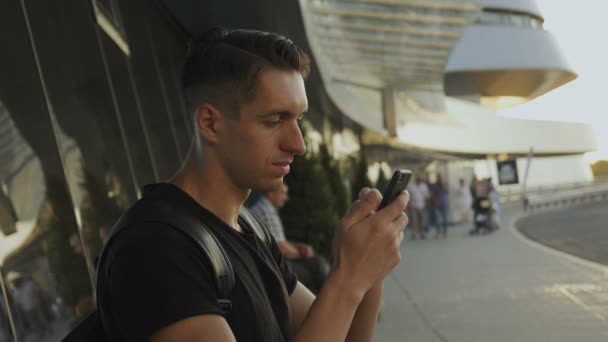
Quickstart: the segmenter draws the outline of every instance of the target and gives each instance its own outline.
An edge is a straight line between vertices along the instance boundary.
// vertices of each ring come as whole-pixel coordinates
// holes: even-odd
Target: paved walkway
[[[453,342],[537,342],[541,341],[564,342],[608,341],[608,268],[588,263],[541,246],[526,239],[512,228],[515,221],[521,214],[518,208],[508,208],[500,230],[488,236],[469,237],[466,233],[469,227],[461,226],[453,227],[447,240],[407,241],[402,248],[404,259],[385,284],[385,302],[383,312],[374,341]]]

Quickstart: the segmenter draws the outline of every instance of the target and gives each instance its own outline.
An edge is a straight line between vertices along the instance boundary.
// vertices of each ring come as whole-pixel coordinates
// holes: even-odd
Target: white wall
[[[474,174],[479,178],[492,177],[494,183],[500,192],[517,191],[521,190],[528,158],[518,158],[517,165],[520,184],[499,186],[495,159],[452,161],[446,163],[438,162],[429,165],[428,172],[439,172],[443,174],[449,190],[450,216],[453,221],[459,219],[458,210],[458,199],[456,195],[459,179],[463,178],[468,187]],[[532,159],[527,186],[529,190],[539,186],[556,186],[566,184],[591,181],[593,178],[590,167],[583,154],[558,157],[539,157]]]
[[[457,99],[446,97],[446,107],[449,114],[438,117],[427,116],[426,122],[415,116],[410,117],[410,122],[398,128],[398,138],[403,142],[414,146],[437,151],[488,154],[511,153],[527,153],[531,145],[538,153],[581,153],[595,150],[597,145],[594,132],[591,126],[584,124],[505,118],[496,116],[493,110]]]
[[[552,157],[541,157],[533,158],[530,167],[527,183],[528,188],[539,186],[551,186],[565,184],[591,181],[593,177],[590,166],[585,159],[584,154],[577,154],[579,155]],[[496,160],[491,159],[475,161],[474,168],[476,174],[480,177],[492,177],[496,185],[498,185],[498,180],[496,164]],[[521,189],[525,174],[527,162],[527,158],[517,158],[517,165],[520,184],[516,185],[497,186],[500,191],[512,189],[517,190]]]

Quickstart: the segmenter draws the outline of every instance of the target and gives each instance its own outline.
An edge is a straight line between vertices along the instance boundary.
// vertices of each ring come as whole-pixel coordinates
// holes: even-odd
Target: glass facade
[[[460,38],[464,28],[477,18],[481,10],[482,0],[461,0],[449,2],[367,1],[334,1],[300,0],[308,37],[321,69],[321,74],[345,82],[364,84],[378,88],[387,87],[403,90],[428,90],[430,84],[435,85],[434,89],[441,91],[443,72],[450,53]]]
[[[112,0],[32,2],[11,0],[0,3],[0,22],[4,23],[0,35],[4,47],[0,60],[0,232],[0,341],[59,341],[73,325],[94,309],[94,265],[111,226],[125,208],[139,196],[142,185],[169,178],[187,152],[191,134],[179,88],[179,69],[185,49],[186,35],[173,23],[159,4],[143,0],[117,1]]]

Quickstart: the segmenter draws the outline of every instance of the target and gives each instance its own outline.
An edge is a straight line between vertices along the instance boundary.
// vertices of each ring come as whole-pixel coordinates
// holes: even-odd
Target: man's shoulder
[[[190,247],[191,243],[188,238],[166,223],[160,222],[133,222],[121,228],[120,232],[113,237],[111,244],[106,251],[112,259],[123,257],[127,257],[134,254],[143,255],[158,255],[159,252],[166,251],[171,251],[175,254],[192,251]]]
[[[205,220],[205,217],[201,217],[185,207],[181,207],[179,203],[171,203],[170,199],[154,194],[140,199],[133,204],[114,225],[112,233],[112,237],[113,241],[112,246],[126,244],[139,244],[142,240],[149,244],[154,244],[155,242],[166,243],[182,243],[190,239],[179,231],[176,225],[189,225],[196,224]],[[157,186],[157,188],[164,187],[168,187],[164,184],[158,185],[153,184],[147,187]],[[147,189],[148,194],[153,190]]]

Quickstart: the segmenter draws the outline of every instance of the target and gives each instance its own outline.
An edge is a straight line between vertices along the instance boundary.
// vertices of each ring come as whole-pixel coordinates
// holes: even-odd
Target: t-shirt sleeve
[[[114,322],[127,340],[132,341],[146,340],[152,334],[173,323],[193,316],[205,314],[223,314],[218,302],[214,275],[210,264],[201,253],[198,246],[187,237],[167,226],[160,224],[151,224],[146,226],[145,240],[125,239],[123,244],[116,251],[107,273],[106,290],[111,302],[109,308]],[[130,229],[120,234],[131,234]]]
[[[293,271],[282,254],[275,239],[271,237],[270,243],[270,247],[271,253],[278,267],[284,281],[288,294],[291,295],[295,289],[298,281],[296,274]]]

